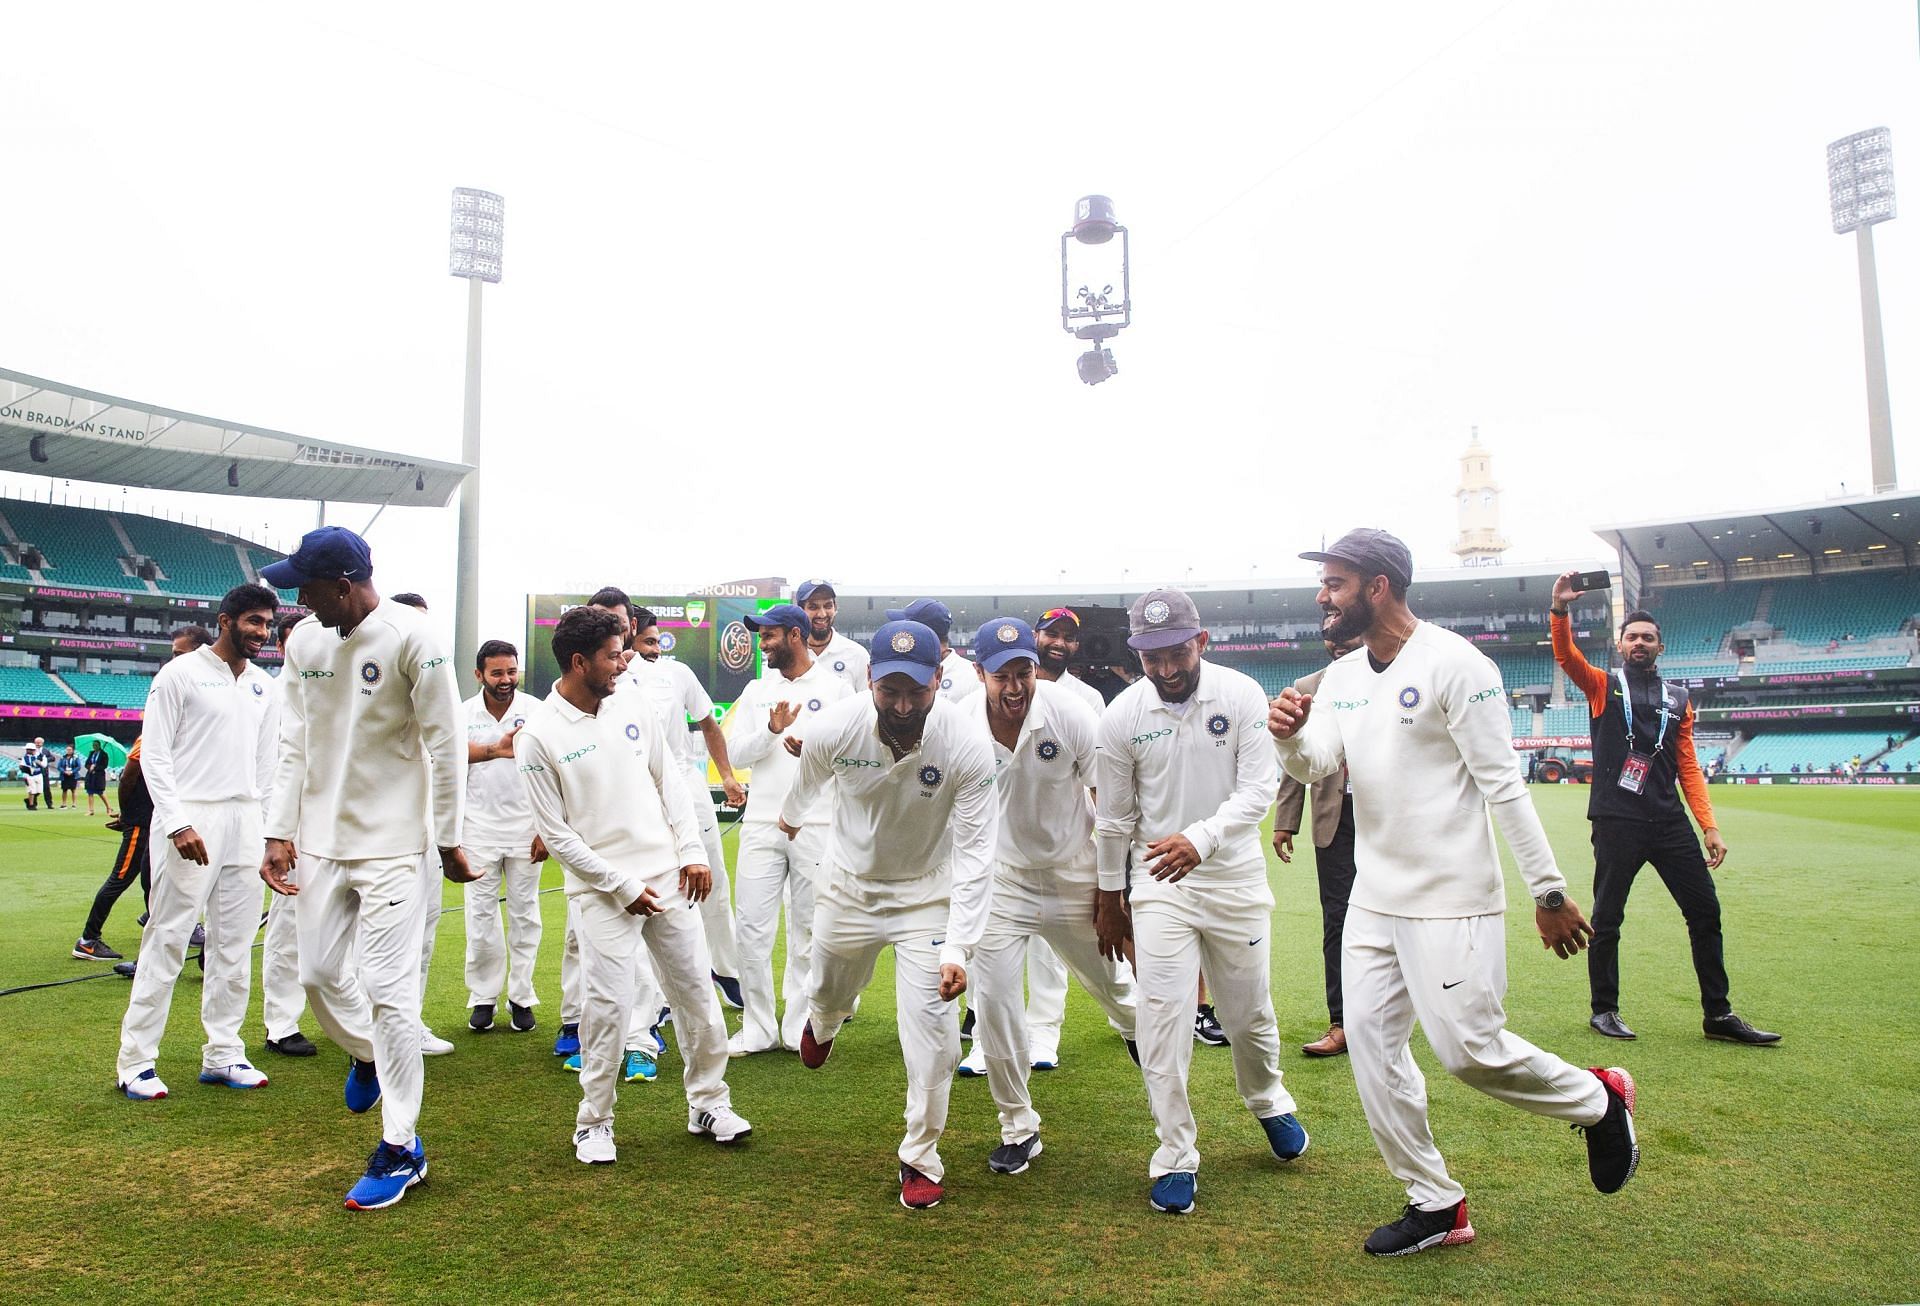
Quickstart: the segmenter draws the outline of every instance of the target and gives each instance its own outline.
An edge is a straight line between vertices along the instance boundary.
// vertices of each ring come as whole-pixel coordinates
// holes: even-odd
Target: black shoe
[[[970,1005],[962,1019],[960,1027],[960,1036],[963,1041],[971,1041],[974,1034],[976,1015],[975,1011]]]
[[[114,965],[112,969],[115,974],[130,979],[136,975],[136,961],[124,961]]]
[[[1135,1065],[1140,1067],[1141,1061],[1136,1039],[1129,1038],[1123,1040],[1126,1046],[1129,1055]]]
[[[1208,1046],[1227,1046],[1229,1041],[1210,1004],[1198,1004],[1195,1021],[1195,1039]]]
[[[722,975],[717,972],[710,971],[711,980],[719,990],[723,1006],[736,1010],[743,1010],[744,1003],[739,980],[735,977]]]
[[[1379,1256],[1397,1256],[1413,1254],[1435,1247],[1466,1244],[1474,1240],[1475,1232],[1470,1222],[1465,1199],[1452,1206],[1429,1212],[1407,1205],[1401,1218],[1378,1228],[1365,1240],[1364,1249],[1368,1254]]]
[[[1022,1173],[1027,1170],[1032,1159],[1040,1154],[1043,1149],[1037,1133],[1019,1142],[1004,1144],[994,1149],[989,1158],[989,1169],[995,1173],[1011,1175]]]
[[[206,934],[204,924],[197,923],[193,930],[188,943],[188,948],[204,948],[206,941]]]
[[[123,955],[99,939],[90,939],[82,938],[76,942],[71,952],[72,958],[84,960],[118,961],[123,959]]]
[[[470,1028],[476,1032],[484,1032],[490,1030],[493,1026],[496,1007],[493,1003],[475,1004],[471,1010],[468,1023]]]
[[[1572,1125],[1575,1130],[1584,1130],[1588,1146],[1590,1177],[1596,1189],[1603,1194],[1617,1192],[1630,1180],[1637,1168],[1639,1153],[1632,1117],[1636,1101],[1636,1087],[1632,1076],[1622,1068],[1591,1069],[1601,1081],[1607,1094],[1607,1109],[1601,1120],[1590,1126]]]
[[[534,1030],[537,1024],[534,1014],[531,1008],[509,1002],[511,1030],[518,1032],[529,1032]]]
[[[1772,1045],[1781,1041],[1781,1034],[1758,1030],[1734,1013],[1730,1012],[1723,1016],[1707,1018],[1703,1021],[1703,1029],[1706,1037],[1711,1040],[1736,1042],[1756,1046]]]
[[[1590,1019],[1590,1026],[1596,1032],[1606,1037],[1621,1040],[1634,1040],[1638,1036],[1626,1026],[1617,1012],[1609,1011],[1595,1014]]]
[[[299,1030],[295,1031],[283,1039],[267,1039],[266,1044],[268,1049],[282,1055],[292,1057],[312,1057],[317,1055],[318,1048]]]
[[[144,911],[136,918],[136,924],[143,928],[149,923],[150,917],[150,912]]]

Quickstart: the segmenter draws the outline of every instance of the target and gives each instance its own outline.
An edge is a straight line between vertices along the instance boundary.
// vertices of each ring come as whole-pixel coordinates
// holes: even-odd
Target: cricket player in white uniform
[[[515,756],[526,783],[537,831],[563,866],[580,948],[582,1093],[572,1137],[578,1161],[609,1165],[617,1159],[612,1126],[616,1087],[634,994],[634,971],[644,963],[637,946],[643,934],[674,1008],[689,1110],[688,1130],[726,1144],[747,1136],[751,1126],[731,1109],[726,1073],[726,1025],[710,982],[710,961],[695,905],[712,886],[681,772],[649,706],[614,693],[623,655],[619,620],[609,612],[590,606],[569,610],[554,627],[553,650],[563,672],[553,691],[515,737]]]
[[[217,640],[163,666],[152,682],[143,717],[142,769],[154,807],[150,828],[160,839],[153,866],[151,903],[121,1034],[116,1081],[130,1100],[157,1100],[168,1094],[154,1067],[175,986],[195,923],[205,913],[204,974],[200,1007],[206,1033],[199,1082],[243,1089],[265,1087],[269,1078],[247,1062],[241,1032],[250,989],[252,940],[259,925],[259,891],[252,870],[277,741],[271,733],[273,681],[254,661],[269,636],[277,599],[261,585],[245,584],[228,591],[220,605]]]
[[[491,1029],[503,988],[509,1005],[509,1027],[517,1033],[536,1029],[533,975],[542,933],[538,882],[547,851],[534,827],[525,784],[513,759],[513,740],[539,701],[519,691],[518,649],[506,641],[488,640],[477,649],[475,675],[481,690],[464,705],[466,732],[466,842],[470,864],[480,877],[464,886],[467,944],[465,962],[470,1028],[480,1033]],[[503,932],[499,902],[504,891],[509,928]]]
[[[800,823],[800,833],[790,841],[779,828],[778,817],[798,766],[788,742],[804,738],[818,713],[853,694],[845,681],[814,658],[806,642],[810,621],[797,605],[780,604],[743,619],[758,635],[767,670],[743,690],[729,715],[731,757],[752,772],[752,782],[736,860],[736,934],[741,956],[742,1026],[729,1042],[729,1053],[739,1057],[780,1048],[796,1052],[807,1013],[807,981],[812,955],[812,922],[832,816],[831,794],[822,790]],[[784,892],[787,896],[787,940],[782,987],[786,1011],[777,1019],[771,958]]]
[[[300,1030],[299,1021],[307,1000],[299,975],[295,903],[291,899],[264,889],[267,902],[266,921],[262,936],[261,983],[267,1048],[280,1055],[305,1058],[318,1055],[318,1049]],[[268,696],[273,718],[270,733],[277,758],[280,723],[280,702],[284,687],[276,677],[274,689]],[[293,613],[276,618],[276,642],[283,651],[290,633],[307,614]]]
[[[381,598],[371,585],[372,557],[364,539],[340,527],[309,531],[293,555],[261,570],[267,585],[298,589],[300,602],[315,615],[297,626],[286,645],[279,761],[270,804],[261,876],[279,893],[295,896],[301,978],[320,1026],[353,1059],[343,1096],[356,1114],[382,1105],[382,1139],[345,1201],[350,1210],[390,1207],[426,1175],[427,1158],[416,1129],[422,1096],[420,953],[423,904],[418,869],[426,834],[421,813],[431,811],[443,876],[460,884],[473,878],[462,849],[463,773],[458,700],[447,656],[420,613]]]
[[[1286,1163],[1304,1153],[1309,1141],[1278,1067],[1279,1040],[1269,981],[1273,900],[1259,826],[1276,793],[1278,772],[1265,731],[1266,699],[1257,682],[1240,672],[1203,660],[1208,638],[1192,600],[1178,589],[1159,589],[1143,594],[1129,609],[1129,646],[1138,653],[1145,676],[1115,698],[1101,722],[1097,802],[1099,932],[1108,956],[1118,957],[1128,933],[1128,852],[1132,850],[1131,925],[1137,981],[1138,1047],[1159,1143],[1150,1165],[1152,1207],[1163,1212],[1187,1214],[1194,1206],[1199,1153],[1187,1085],[1193,1045],[1189,1015],[1203,965],[1231,1045],[1237,1091],[1264,1131],[1273,1156]]]
[[[924,598],[913,601],[903,609],[886,609],[888,620],[906,620],[918,622],[934,631],[940,642],[941,658],[939,696],[948,701],[958,703],[980,692],[980,681],[971,663],[950,644],[952,616],[948,606],[937,599]]]
[[[1006,617],[983,624],[976,635],[974,667],[984,689],[978,705],[991,739],[996,765],[998,825],[991,910],[983,938],[974,950],[971,1002],[978,1015],[974,1042],[984,1053],[988,1082],[999,1111],[1002,1143],[988,1158],[992,1172],[1020,1174],[1043,1149],[1028,1084],[1032,1060],[1022,1005],[1022,977],[1031,940],[1043,938],[1096,999],[1134,1054],[1135,1001],[1131,981],[1103,955],[1093,922],[1098,888],[1093,840],[1094,816],[1089,789],[1094,780],[1099,720],[1088,707],[1038,680],[1033,630],[1023,621]]]
[[[721,779],[726,802],[737,809],[745,802],[745,791],[736,778],[711,697],[687,665],[664,654],[664,639],[655,614],[641,607],[633,618],[632,642],[635,656],[627,669],[642,686],[660,719],[671,754],[683,768],[688,796],[700,824],[700,832],[713,879],[713,892],[699,903],[714,969],[713,979],[727,1006],[740,1009],[739,962],[734,929],[731,893],[717,811],[707,779],[707,762],[711,759]]]
[[[1356,825],[1355,878],[1343,935],[1342,973],[1349,1052],[1361,1101],[1378,1149],[1409,1195],[1403,1215],[1366,1238],[1367,1253],[1397,1256],[1474,1239],[1463,1190],[1449,1175],[1428,1127],[1424,1080],[1408,1046],[1416,1017],[1440,1063],[1454,1076],[1500,1101],[1586,1130],[1591,1178],[1600,1192],[1615,1192],[1631,1178],[1639,1156],[1632,1121],[1636,1085],[1624,1069],[1579,1069],[1505,1030],[1505,895],[1492,827],[1499,824],[1535,904],[1535,922],[1544,944],[1562,957],[1577,955],[1593,930],[1571,898],[1521,777],[1498,668],[1462,637],[1414,618],[1404,601],[1413,566],[1406,546],[1385,531],[1363,528],[1304,558],[1321,563],[1325,639],[1363,639],[1364,646],[1332,663],[1312,696],[1288,688],[1273,702],[1268,723],[1287,773],[1309,784],[1348,768]]]
[[[420,857],[418,869],[422,909],[421,918],[420,984],[423,1004],[429,983],[431,965],[436,949],[439,924],[443,911],[440,870],[437,856],[432,850],[434,822],[430,812],[426,814],[423,842],[427,847]],[[429,1056],[449,1055],[457,1049],[451,1041],[435,1034],[422,1017],[422,1054]],[[410,607],[424,615],[429,609],[425,599],[417,593],[403,592],[392,596],[390,601]]]
[[[833,786],[833,823],[825,878],[818,892],[809,1013],[799,1048],[804,1066],[821,1068],[885,946],[894,947],[898,1030],[908,1078],[905,1136],[898,1150],[902,1205],[916,1209],[934,1206],[944,1197],[938,1142],[944,1129],[960,1038],[950,1003],[966,989],[968,959],[983,934],[991,897],[991,866],[996,830],[993,756],[979,716],[937,700],[939,649],[936,634],[917,622],[886,622],[874,636],[870,692],[829,708],[811,726],[779,818],[783,832],[797,839],[823,788]]]
[[[869,693],[869,658],[867,650],[835,629],[837,613],[837,594],[831,581],[823,580],[803,581],[796,589],[794,602],[807,612],[810,621],[809,646],[815,657],[833,673],[844,678],[855,695]]]

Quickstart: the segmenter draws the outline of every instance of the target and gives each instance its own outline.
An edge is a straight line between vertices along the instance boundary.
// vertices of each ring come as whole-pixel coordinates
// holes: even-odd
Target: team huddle
[[[1252,677],[1206,658],[1207,632],[1186,593],[1154,589],[1131,604],[1127,639],[1143,674],[1108,704],[1053,649],[1078,626],[1071,611],[985,621],[967,660],[951,648],[951,614],[935,599],[894,612],[864,648],[834,630],[835,594],[823,581],[750,618],[766,668],[739,696],[724,734],[692,673],[659,653],[657,625],[614,588],[563,614],[550,635],[561,675],[544,701],[520,693],[518,650],[500,640],[479,647],[475,697],[461,704],[446,653],[418,612],[373,590],[371,552],[352,532],[324,527],[261,574],[312,612],[286,635],[277,681],[254,665],[275,617],[273,591],[244,585],[222,602],[217,640],[162,668],[146,710],[141,759],[153,797],[154,891],[116,1071],[128,1098],[165,1097],[154,1061],[189,934],[205,915],[202,1083],[265,1087],[240,1039],[262,878],[274,892],[263,976],[295,973],[322,1030],[351,1057],[343,1092],[349,1112],[380,1110],[381,1139],[345,1205],[361,1211],[396,1204],[429,1169],[419,1125],[430,1033],[420,1011],[442,878],[467,885],[469,1025],[489,1029],[504,996],[513,1030],[533,1030],[541,865],[558,860],[567,898],[558,1052],[581,1077],[571,1141],[580,1163],[614,1164],[616,1085],[653,1074],[668,1016],[683,1066],[689,1132],[729,1146],[754,1133],[727,1086],[729,1058],[787,1051],[822,1072],[889,946],[906,1083],[905,1132],[897,1152],[900,1202],[925,1209],[945,1197],[941,1143],[955,1073],[984,1073],[1001,1125],[989,1170],[1019,1175],[1043,1153],[1030,1071],[1055,1062],[1067,974],[1089,992],[1141,1072],[1158,1144],[1148,1160],[1149,1203],[1163,1213],[1194,1211],[1200,1156],[1188,1089],[1197,993],[1231,1051],[1236,1087],[1275,1163],[1296,1161],[1310,1142],[1283,1079],[1270,975],[1274,902],[1260,827],[1284,779],[1346,788],[1355,869],[1338,944],[1328,938],[1329,991],[1375,1145],[1408,1196],[1403,1213],[1365,1238],[1367,1252],[1395,1256],[1473,1240],[1464,1193],[1435,1147],[1410,1036],[1416,1018],[1446,1070],[1493,1098],[1584,1130],[1592,1183],[1605,1194],[1625,1186],[1638,1164],[1632,1075],[1572,1065],[1505,1029],[1505,899],[1493,826],[1514,851],[1545,947],[1570,958],[1592,939],[1521,780],[1497,668],[1460,636],[1410,615],[1408,550],[1385,531],[1356,531],[1319,553],[1328,641],[1350,646],[1308,694],[1289,688],[1272,701]],[[706,776],[710,760],[743,817],[731,885]],[[958,998],[973,1018],[974,1054],[963,1069]],[[785,908],[785,969],[777,987],[771,958]],[[742,1012],[729,1039],[721,999]]]

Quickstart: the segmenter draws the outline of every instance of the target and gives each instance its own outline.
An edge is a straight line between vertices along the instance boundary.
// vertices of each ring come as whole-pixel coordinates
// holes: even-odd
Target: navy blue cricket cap
[[[1024,658],[1038,663],[1038,657],[1033,630],[1026,622],[1017,618],[1001,618],[978,627],[974,643],[975,663],[990,673],[999,672],[1008,662]]]
[[[263,582],[277,589],[298,589],[313,580],[363,580],[371,577],[371,554],[367,542],[359,535],[341,526],[319,527],[305,534],[300,544],[291,556],[263,567],[260,573]]]
[[[782,603],[743,617],[743,622],[750,630],[757,631],[772,627],[788,627],[805,633],[810,631],[811,620],[804,610],[794,604]]]
[[[945,604],[935,599],[916,599],[903,609],[887,609],[886,614],[890,620],[916,622],[930,628],[944,642],[949,640],[952,624],[952,614]]]
[[[1304,560],[1322,562],[1337,561],[1356,568],[1366,578],[1383,574],[1403,587],[1411,585],[1413,567],[1410,551],[1402,541],[1386,531],[1374,528],[1360,528],[1351,531],[1321,551],[1303,552],[1298,556]]]
[[[891,674],[906,674],[921,684],[930,684],[939,673],[942,658],[939,637],[925,624],[909,620],[895,620],[885,624],[875,633],[870,646],[870,676],[875,683]]]
[[[823,579],[813,579],[802,582],[795,590],[795,602],[802,605],[817,591],[824,590],[831,596],[837,598],[837,591],[831,581]]]

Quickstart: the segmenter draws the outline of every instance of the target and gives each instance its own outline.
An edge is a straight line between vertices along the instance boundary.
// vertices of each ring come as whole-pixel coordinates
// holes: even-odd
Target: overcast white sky
[[[1459,4],[626,6],[568,10],[478,5],[173,6],[37,6],[11,11],[0,101],[10,202],[0,207],[0,366],[216,417],[445,459],[459,458],[465,286],[445,274],[449,188],[472,184],[507,196],[505,281],[487,291],[483,636],[520,631],[526,591],[809,575],[926,590],[1009,582],[1301,575],[1294,553],[1358,523],[1395,528],[1423,566],[1449,563],[1457,458],[1475,424],[1494,455],[1515,559],[1595,555],[1595,523],[1815,499],[1869,482],[1854,241],[1830,231],[1823,147],[1854,130],[1888,124],[1911,215],[1877,230],[1897,448],[1907,487],[1919,473],[1920,51],[1913,2]],[[1133,233],[1135,325],[1115,342],[1120,376],[1088,389],[1058,322],[1058,235],[1086,191],[1111,194]],[[390,510],[370,532],[383,589],[418,588],[450,612],[454,513]],[[172,505],[289,542],[312,523],[312,508],[171,497]],[[360,529],[372,510],[341,506],[330,519]]]

